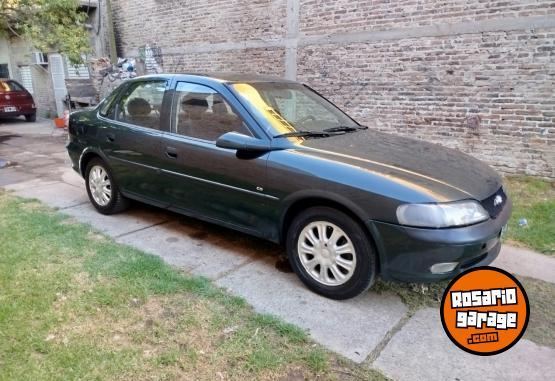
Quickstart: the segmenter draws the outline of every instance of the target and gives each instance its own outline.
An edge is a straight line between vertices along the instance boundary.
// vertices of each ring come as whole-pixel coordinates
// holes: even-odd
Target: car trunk
[[[0,112],[12,112],[19,111],[23,107],[26,109],[30,108],[34,102],[32,96],[28,93],[24,91],[0,91]]]

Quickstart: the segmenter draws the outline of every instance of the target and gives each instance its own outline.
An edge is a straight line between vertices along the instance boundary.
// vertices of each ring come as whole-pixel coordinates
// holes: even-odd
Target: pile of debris
[[[97,104],[106,96],[124,81],[145,73],[145,66],[142,60],[131,58],[118,58],[117,64],[112,64],[108,57],[90,59],[89,64],[89,70],[90,74],[89,78],[71,79],[66,79],[67,96],[66,105],[70,110],[93,106]]]

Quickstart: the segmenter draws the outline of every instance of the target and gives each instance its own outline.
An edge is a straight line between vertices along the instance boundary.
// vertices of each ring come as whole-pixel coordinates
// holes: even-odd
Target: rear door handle
[[[166,147],[166,153],[167,157],[174,159],[178,157],[177,150],[173,147]]]
[[[115,134],[111,133],[108,133],[106,136],[106,140],[109,142],[114,142],[115,138]]]

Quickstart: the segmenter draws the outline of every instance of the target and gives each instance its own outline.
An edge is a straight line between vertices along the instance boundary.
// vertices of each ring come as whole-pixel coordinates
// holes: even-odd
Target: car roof
[[[295,81],[284,79],[276,76],[248,73],[220,72],[205,73],[183,72],[184,73],[168,74],[157,74],[141,76],[136,78],[143,78],[154,77],[158,78],[187,77],[198,77],[221,82],[230,83],[249,82],[247,83],[260,82],[274,82],[295,83]]]

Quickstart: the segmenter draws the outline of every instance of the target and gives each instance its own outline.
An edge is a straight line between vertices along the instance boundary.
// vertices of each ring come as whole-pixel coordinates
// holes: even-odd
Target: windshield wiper
[[[350,126],[338,126],[336,127],[328,128],[321,131],[315,131],[303,130],[293,131],[281,134],[274,136],[274,138],[289,137],[327,137],[337,135],[343,135],[344,133],[368,129],[368,126],[358,126],[354,127]]]
[[[273,136],[273,138],[292,137],[323,137],[321,138],[328,137],[333,135],[337,135],[337,133],[333,133],[333,131],[330,132],[324,131],[317,132],[319,131],[298,130],[300,131],[294,131],[281,134]]]
[[[359,130],[364,130],[369,128],[366,126],[355,126],[357,127],[349,126],[338,126],[336,127],[328,128],[323,130],[323,132],[351,132]]]

